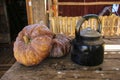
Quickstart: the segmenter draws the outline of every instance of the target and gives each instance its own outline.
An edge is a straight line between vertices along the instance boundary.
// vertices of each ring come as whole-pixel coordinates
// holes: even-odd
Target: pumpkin
[[[52,48],[50,53],[50,57],[57,58],[63,57],[63,56],[67,55],[70,51],[71,47],[70,42],[70,38],[69,38],[63,34],[56,34],[56,35],[52,41]]]
[[[15,42],[14,43],[14,49],[13,47],[14,55],[15,59],[20,63],[26,66],[31,66],[36,65],[40,63],[42,61],[47,57],[49,56],[49,53],[51,49],[52,39],[54,35],[45,25],[41,24],[32,24],[34,25],[29,25],[23,28],[24,29],[20,31],[17,37]]]

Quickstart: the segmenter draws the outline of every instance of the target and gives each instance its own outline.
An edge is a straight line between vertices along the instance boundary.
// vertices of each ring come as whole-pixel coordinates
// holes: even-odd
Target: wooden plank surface
[[[2,77],[0,80],[120,80],[120,53],[118,52],[111,52],[113,53],[106,52],[104,57],[104,61],[102,65],[91,67],[81,66],[76,64],[71,61],[70,56],[71,55],[68,55],[62,58],[57,59],[53,58],[48,58],[42,62],[42,63],[36,66],[30,67],[26,67],[16,62]]]

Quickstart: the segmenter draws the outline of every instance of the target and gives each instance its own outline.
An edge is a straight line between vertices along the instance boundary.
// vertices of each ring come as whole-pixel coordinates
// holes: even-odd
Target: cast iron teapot
[[[93,14],[89,14],[84,16],[83,15],[82,19],[80,19],[77,23],[75,31],[75,37],[72,41],[72,46],[71,57],[72,61],[78,64],[85,66],[94,66],[98,65],[102,63],[104,58],[104,42],[100,33],[101,33],[101,28],[102,30],[101,23],[101,22],[98,16],[99,15]],[[83,24],[85,20],[90,20],[88,19],[93,18],[97,19],[98,25],[97,29],[95,30],[91,29],[91,27],[87,27],[86,29],[81,30],[82,24]]]

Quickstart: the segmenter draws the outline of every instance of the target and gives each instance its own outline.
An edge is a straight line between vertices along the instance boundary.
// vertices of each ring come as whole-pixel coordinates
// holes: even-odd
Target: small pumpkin
[[[36,65],[40,63],[42,61],[47,57],[49,56],[49,53],[51,49],[52,39],[54,35],[45,25],[41,24],[32,24],[34,25],[29,25],[23,28],[23,30],[19,32],[18,36],[17,37],[15,42],[14,43],[14,49],[13,47],[14,55],[15,59],[20,63],[26,66],[31,66]]]
[[[70,53],[71,46],[70,43],[70,38],[69,38],[63,34],[56,34],[56,35],[53,40],[52,47],[50,54],[50,57],[57,58],[62,57]]]

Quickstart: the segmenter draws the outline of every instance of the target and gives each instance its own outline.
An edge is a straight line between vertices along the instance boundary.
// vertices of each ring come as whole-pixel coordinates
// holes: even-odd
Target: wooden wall
[[[26,0],[27,11],[28,19],[28,24],[31,24],[40,22],[41,20],[45,22],[47,25],[48,17],[48,13],[50,17],[50,12],[51,8],[54,8],[50,6],[53,4],[50,5],[50,2],[56,2],[58,1],[57,5],[58,9],[56,10],[57,14],[57,16],[69,16],[67,17],[72,16],[70,17],[78,16],[82,16],[86,14],[99,14],[104,8],[104,7],[108,6],[112,6],[112,3],[116,2],[115,3],[119,2],[120,5],[120,1],[118,0]],[[63,5],[59,3],[63,3],[64,2],[74,2],[72,3],[76,2],[76,3],[78,2],[82,4],[79,5]],[[93,2],[94,4],[88,5],[84,3],[88,3],[89,2]],[[96,4],[95,3],[95,2],[99,3],[100,1],[100,4]],[[46,6],[45,5],[45,1],[47,1]],[[120,9],[119,7],[119,12],[118,12],[120,15]],[[53,12],[55,12],[54,9]],[[46,9],[44,8],[47,7]],[[105,5],[104,3],[105,1]],[[108,12],[107,14],[109,14]]]
[[[63,17],[60,16],[56,17],[51,17],[50,20],[50,30],[54,32],[55,33],[60,33],[64,34],[68,36],[73,36],[71,37],[75,36],[75,30],[78,20],[82,19],[82,16],[70,17]],[[101,29],[101,34],[105,37],[109,37],[114,38],[112,37],[117,38],[119,36],[120,38],[120,17],[119,17],[114,14],[113,14],[109,16],[99,16],[99,18],[101,22],[99,25],[101,24],[102,30]],[[92,27],[91,28],[96,30],[98,28],[98,24],[97,19],[92,18],[92,19],[87,20],[89,21],[84,21],[82,25],[80,25],[82,29],[84,29],[88,27]]]
[[[104,7],[108,6],[112,6],[112,4],[107,5],[109,4],[101,5],[102,4],[98,5],[94,4],[96,5],[59,5],[58,8],[58,15],[61,16],[82,16],[86,14],[90,14],[94,13],[95,14],[99,14],[104,8]],[[79,2],[83,3],[92,2],[109,2],[107,3],[112,2],[120,1],[120,0],[58,0],[58,2]],[[120,6],[119,9],[118,13],[120,14]],[[110,14],[108,12],[105,14]]]
[[[9,23],[8,16],[6,8],[6,5],[4,0],[0,0],[0,43],[10,43],[10,36]]]

